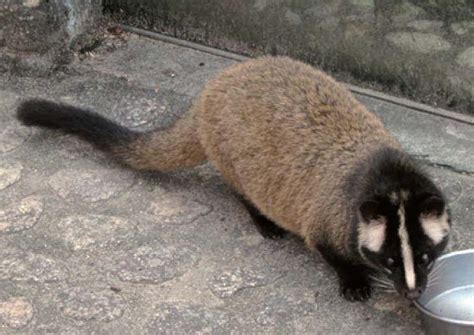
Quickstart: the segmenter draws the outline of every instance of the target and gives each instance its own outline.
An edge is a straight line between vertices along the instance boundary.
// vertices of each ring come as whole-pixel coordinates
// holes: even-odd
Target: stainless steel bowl
[[[430,335],[446,334],[449,335],[474,335],[474,249],[448,253],[441,257],[435,262],[433,270],[430,274],[427,288],[421,296],[414,304],[421,310],[426,333]]]

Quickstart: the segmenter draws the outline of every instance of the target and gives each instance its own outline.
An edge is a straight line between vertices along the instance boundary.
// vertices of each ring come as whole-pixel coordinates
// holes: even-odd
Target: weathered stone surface
[[[465,50],[457,56],[456,60],[459,65],[467,67],[473,70],[474,70],[474,46],[471,47]]]
[[[471,32],[474,32],[474,21],[461,21],[463,22],[459,22],[453,23],[451,25],[451,29],[455,34],[460,35],[465,35]]]
[[[84,330],[77,326],[69,326],[61,325],[57,320],[50,323],[42,324],[35,324],[35,328],[36,334],[47,334],[68,335],[82,335],[84,334]]]
[[[256,322],[261,325],[280,328],[285,326],[296,317],[298,318],[308,316],[315,312],[317,308],[317,304],[304,299],[296,300],[295,297],[285,297],[273,295],[266,298],[264,306],[254,317]]]
[[[39,6],[41,1],[39,0],[23,0],[23,5],[26,7],[32,8],[37,7]]]
[[[2,209],[0,209],[0,233],[14,233],[29,229],[36,224],[43,210],[43,203],[34,197],[23,198],[19,203],[13,203]]]
[[[157,242],[152,247],[148,246],[140,247],[131,251],[119,262],[116,272],[119,279],[125,282],[158,284],[172,279],[182,275],[197,263],[199,256],[197,250],[189,246],[183,245],[167,245]]]
[[[472,148],[474,144],[474,128],[470,125],[451,121],[434,116],[427,118],[426,114],[410,112],[406,109],[393,105],[387,105],[383,102],[374,111],[394,134],[409,153],[428,160],[433,164],[445,165],[450,166],[455,169],[472,173],[474,172],[474,155],[472,155]],[[440,120],[444,123],[440,126]],[[420,135],[414,136],[417,132]],[[420,134],[420,129],[424,130]]]
[[[179,38],[194,40],[210,46],[253,56],[266,54],[270,51],[298,58],[334,73],[342,70],[341,76],[346,77],[348,72],[362,82],[370,78],[386,88],[409,98],[441,107],[472,113],[470,88],[472,84],[467,80],[463,81],[461,91],[446,83],[446,78],[453,73],[451,52],[439,55],[435,53],[445,50],[456,52],[468,42],[471,34],[467,32],[458,36],[447,29],[453,22],[457,28],[463,22],[471,22],[474,8],[464,0],[454,1],[448,5],[442,1],[379,0],[357,0],[293,1],[251,0],[238,6],[234,3],[222,7],[221,0],[211,0],[205,3],[207,7],[204,11],[191,0],[182,0],[186,5],[186,10],[181,6],[168,6],[165,1],[156,2],[145,0],[137,0],[135,6],[131,2],[115,1],[115,9],[120,16],[127,15],[125,22],[142,22],[137,6],[149,13],[144,28],[154,27],[158,32],[164,31]],[[413,30],[417,33],[428,33],[437,35],[423,38],[404,36],[400,42],[396,36],[396,45],[403,43],[403,54],[387,48],[387,42],[383,37],[390,33],[407,33]],[[183,72],[180,65],[168,63],[176,76],[168,79],[165,86],[172,82],[174,90],[184,93],[184,87],[175,85]],[[157,80],[167,68],[158,66],[154,69],[148,68],[149,74],[143,81]],[[129,58],[122,61],[102,62],[104,67],[124,68]],[[360,25],[347,28],[347,17],[355,16],[360,19]],[[163,20],[161,13],[166,13],[174,20]],[[142,52],[140,59],[144,62],[150,58]],[[444,94],[433,94],[433,92],[447,92]],[[411,89],[404,89],[408,83]],[[424,60],[423,55],[431,56]],[[466,77],[470,74],[460,74]]]
[[[5,52],[0,53],[8,56],[0,60],[0,66],[6,63],[6,67],[16,71],[27,71],[36,74],[45,75],[54,70],[59,65],[63,65],[71,61],[70,45],[89,29],[101,13],[101,1],[95,1],[61,0],[63,1],[9,0],[2,2],[0,9],[0,22],[2,22],[0,43],[0,47],[6,46]]]
[[[268,0],[255,0],[254,7],[256,10],[261,11],[263,10],[269,5],[270,1]]]
[[[315,26],[319,29],[322,29],[336,31],[340,26],[341,19],[337,17],[331,16],[329,16],[321,20],[322,21]],[[314,38],[318,36],[317,35],[311,34],[312,35],[308,36],[308,40],[311,41],[311,39],[316,39]]]
[[[375,302],[374,307],[375,309],[379,311],[390,312],[395,312],[401,308],[403,307],[403,302],[398,299],[392,297],[388,297],[390,298],[384,300]]]
[[[451,45],[448,41],[437,35],[429,33],[411,32],[396,32],[394,33],[390,33],[386,35],[386,39],[392,44],[401,49],[405,51],[411,52],[415,52],[425,54],[447,50],[451,48]]]
[[[57,148],[57,153],[66,159],[75,160],[79,158],[87,158],[91,156],[91,152],[94,155],[100,155],[101,153],[96,150],[92,145],[72,135],[66,135],[61,137],[58,141]]]
[[[167,192],[161,195],[152,202],[148,210],[152,215],[156,216],[156,220],[161,223],[186,224],[192,223],[197,219],[210,213],[212,209],[210,206],[188,198],[184,195],[174,194]]]
[[[19,146],[27,139],[30,134],[30,129],[26,127],[20,126],[17,122],[11,123],[7,125],[7,126],[0,130],[0,154],[6,153],[15,149]]]
[[[81,287],[73,287],[68,289],[67,289],[59,294],[60,304],[60,309],[65,317],[71,318],[76,320],[85,321],[91,321],[93,320],[105,322],[111,321],[121,317],[126,309],[127,305],[123,298],[119,295],[109,290],[98,290]]]
[[[150,90],[143,90],[139,92],[127,92],[128,82],[123,80],[117,82],[111,81],[109,77],[104,77],[99,80],[74,82],[65,91],[62,99],[71,104],[100,112],[101,109],[113,111],[109,118],[122,125],[133,128],[143,128],[157,119],[162,119],[167,112],[176,106],[172,106],[177,102],[164,96],[160,91]],[[92,106],[84,105],[82,101],[75,101],[71,98],[71,94],[78,90],[82,90],[87,93],[91,100],[100,102],[96,103]],[[99,100],[101,95],[112,90],[116,90],[116,94],[105,101]],[[106,64],[109,66],[120,66],[120,64]],[[118,91],[119,87],[122,90]]]
[[[327,1],[329,2],[325,2],[317,3],[312,6],[306,10],[305,11],[305,15],[307,15],[310,17],[319,19],[326,18],[335,14],[338,10],[340,6],[340,2],[338,1]]]
[[[350,3],[355,6],[359,7],[372,8],[374,7],[374,0],[350,0]]]
[[[0,301],[0,322],[5,324],[9,327],[15,329],[23,328],[32,320],[34,313],[34,309],[31,303],[29,303],[27,299],[23,297],[13,297],[4,301]]]
[[[472,70],[468,69],[464,69],[464,70],[468,70],[466,71],[459,72],[456,74],[452,74],[448,76],[447,76],[446,80],[451,86],[451,87],[455,88],[460,91],[464,91],[465,92],[474,98],[474,85],[471,83],[473,82],[471,76],[469,75]]]
[[[0,95],[3,99],[0,99],[0,114],[3,114],[3,118],[1,119],[5,119],[5,123],[10,122],[12,122],[12,118],[10,114],[11,113],[4,113],[7,111],[11,111],[14,107],[19,97],[20,96],[16,93],[12,91],[7,88],[3,87],[0,91]]]
[[[458,181],[456,182],[451,181],[453,180],[440,180],[436,178],[434,178],[435,182],[437,182],[439,186],[443,191],[447,199],[450,203],[456,202],[459,198],[462,195],[463,191],[462,183]]]
[[[433,30],[438,30],[442,27],[444,23],[442,21],[436,20],[415,20],[408,23],[407,22],[407,27],[415,29],[419,31],[426,32],[435,31]]]
[[[444,193],[450,205],[452,206],[462,198],[469,196],[466,192],[469,192],[470,187],[468,184],[464,183],[462,178],[456,178],[456,175],[440,173],[441,171],[437,169],[429,169],[428,171],[430,175],[434,181],[440,188]]]
[[[119,120],[125,122],[125,117],[129,112],[122,106],[127,106],[134,109],[138,108],[132,103],[137,102],[150,108],[154,106],[153,112],[147,113],[141,113],[137,120],[149,120],[157,116],[160,120],[173,114],[180,115],[189,108],[190,98],[198,95],[207,81],[215,75],[218,70],[233,63],[228,59],[207,54],[191,55],[189,50],[182,50],[175,56],[170,49],[162,48],[158,45],[154,44],[150,46],[148,39],[140,38],[128,40],[128,47],[120,53],[114,53],[107,55],[107,61],[103,61],[98,57],[94,60],[94,67],[103,73],[119,76],[127,80],[114,80],[108,85],[97,85],[97,80],[86,83],[80,83],[71,88],[68,94],[72,94],[79,89],[86,89],[89,96],[97,96],[97,101],[104,104],[104,111],[112,111],[111,115],[117,115]],[[135,50],[141,50],[140,57],[136,58]],[[104,99],[104,94],[113,98]],[[194,57],[192,62],[187,61],[190,57]],[[148,88],[145,92],[139,88]],[[144,100],[138,101],[142,95]],[[135,59],[132,65],[130,59]],[[143,103],[147,98],[148,104]],[[205,64],[203,67],[198,64]]]
[[[165,303],[157,306],[153,318],[146,327],[147,334],[178,333],[196,333],[200,334],[221,332],[225,330],[225,326],[228,321],[228,318],[223,311],[206,307],[201,305],[190,305],[179,303]]]
[[[136,233],[136,228],[135,224],[126,219],[112,216],[96,215],[89,215],[85,216],[72,216],[62,219],[57,226],[58,238],[63,238],[70,249],[74,251],[90,250],[100,248],[116,246],[133,237]]]
[[[54,174],[49,180],[49,184],[57,193],[61,197],[65,199],[76,200],[81,200],[87,202],[95,202],[108,199],[119,194],[121,192],[132,185],[133,181],[131,174],[127,171],[103,168],[96,168],[77,171],[77,169],[69,169],[61,170]]]
[[[301,25],[303,21],[299,15],[293,12],[289,9],[287,9],[285,13],[285,18],[290,25],[295,26]]]
[[[346,29],[344,33],[344,36],[347,41],[358,41],[358,39],[363,38],[370,32],[373,31],[373,25],[367,22],[363,21],[351,21],[353,22],[348,22],[346,25]]]
[[[188,95],[177,94],[169,92],[169,85],[176,85],[176,79],[163,74],[162,66],[155,66],[145,70],[149,74],[145,77],[137,75],[137,71],[147,66],[146,58],[167,57],[159,53],[163,51],[158,48],[153,53],[145,51],[142,55],[143,64],[138,64],[136,71],[126,72],[127,55],[116,55],[120,57],[110,62],[99,62],[100,66],[107,75],[103,75],[99,78],[81,78],[66,85],[61,95],[61,101],[104,114],[109,118],[122,125],[143,130],[149,130],[166,126],[166,121],[171,122],[170,117],[177,111],[184,113],[189,107],[190,99]],[[210,70],[205,67],[199,67],[195,74],[196,78],[187,76],[188,80],[204,84],[207,74]],[[165,64],[179,74],[183,72],[179,60],[172,66]],[[140,38],[132,42],[136,48],[140,48],[145,44]],[[73,97],[77,91],[83,92],[83,96],[77,98]],[[64,137],[63,141],[72,141]],[[193,86],[188,81],[187,85]],[[185,89],[181,84],[180,89]]]
[[[279,277],[279,274],[272,273],[265,269],[258,270],[237,268],[237,269],[230,271],[225,271],[218,275],[217,275],[210,281],[209,286],[214,295],[220,298],[228,298],[245,289],[254,287],[263,286],[275,280]]]
[[[0,260],[0,280],[5,280],[17,282],[36,282],[40,283],[55,282],[63,280],[68,277],[68,273],[67,269],[54,259],[42,255],[19,252],[2,254]]]
[[[23,165],[18,162],[0,162],[0,190],[2,190],[8,187],[18,181],[21,177],[21,173],[23,169]]]
[[[121,112],[118,115],[118,120],[122,123],[130,127],[141,127],[150,123],[154,120],[163,117],[167,110],[171,108],[170,103],[164,101],[160,96],[151,96],[139,97],[132,95],[123,97],[125,98],[120,101],[120,105],[113,107],[117,112]]]
[[[406,1],[402,1],[395,6],[391,9],[391,19],[394,23],[399,25],[404,23],[408,21],[416,19],[426,13],[422,8],[415,5],[410,2]]]
[[[30,6],[22,1],[14,0],[8,3],[4,8],[0,17],[5,24],[5,36],[7,37],[14,34],[16,38],[6,38],[6,43],[9,48],[13,50],[26,51],[41,51],[43,52],[53,45],[55,39],[62,39],[64,31],[58,29],[61,24],[61,17],[53,15],[56,9],[56,4],[41,1],[34,6]]]

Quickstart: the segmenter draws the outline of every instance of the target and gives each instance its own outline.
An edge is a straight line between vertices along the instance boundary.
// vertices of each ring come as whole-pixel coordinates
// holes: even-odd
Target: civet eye
[[[430,258],[428,254],[423,254],[421,258],[421,261],[424,266],[429,270],[431,270],[434,264],[434,260]]]
[[[387,257],[386,264],[387,262],[387,266],[391,267],[395,264],[395,260],[393,258],[389,257],[388,259]]]
[[[430,261],[428,254],[427,255],[426,253],[422,255],[421,259],[423,264],[428,264]]]

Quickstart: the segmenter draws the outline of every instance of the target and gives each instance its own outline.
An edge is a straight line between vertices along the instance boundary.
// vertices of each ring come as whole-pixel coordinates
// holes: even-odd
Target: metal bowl
[[[426,333],[432,335],[444,334],[455,335],[474,335],[474,249],[448,253],[437,259],[430,274],[428,284],[426,289],[415,304],[422,313]]]

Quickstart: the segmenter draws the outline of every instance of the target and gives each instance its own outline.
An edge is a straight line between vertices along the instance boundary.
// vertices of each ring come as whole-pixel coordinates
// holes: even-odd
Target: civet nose
[[[405,296],[407,299],[412,300],[419,298],[422,292],[422,290],[421,288],[417,288],[417,289],[406,291]]]

